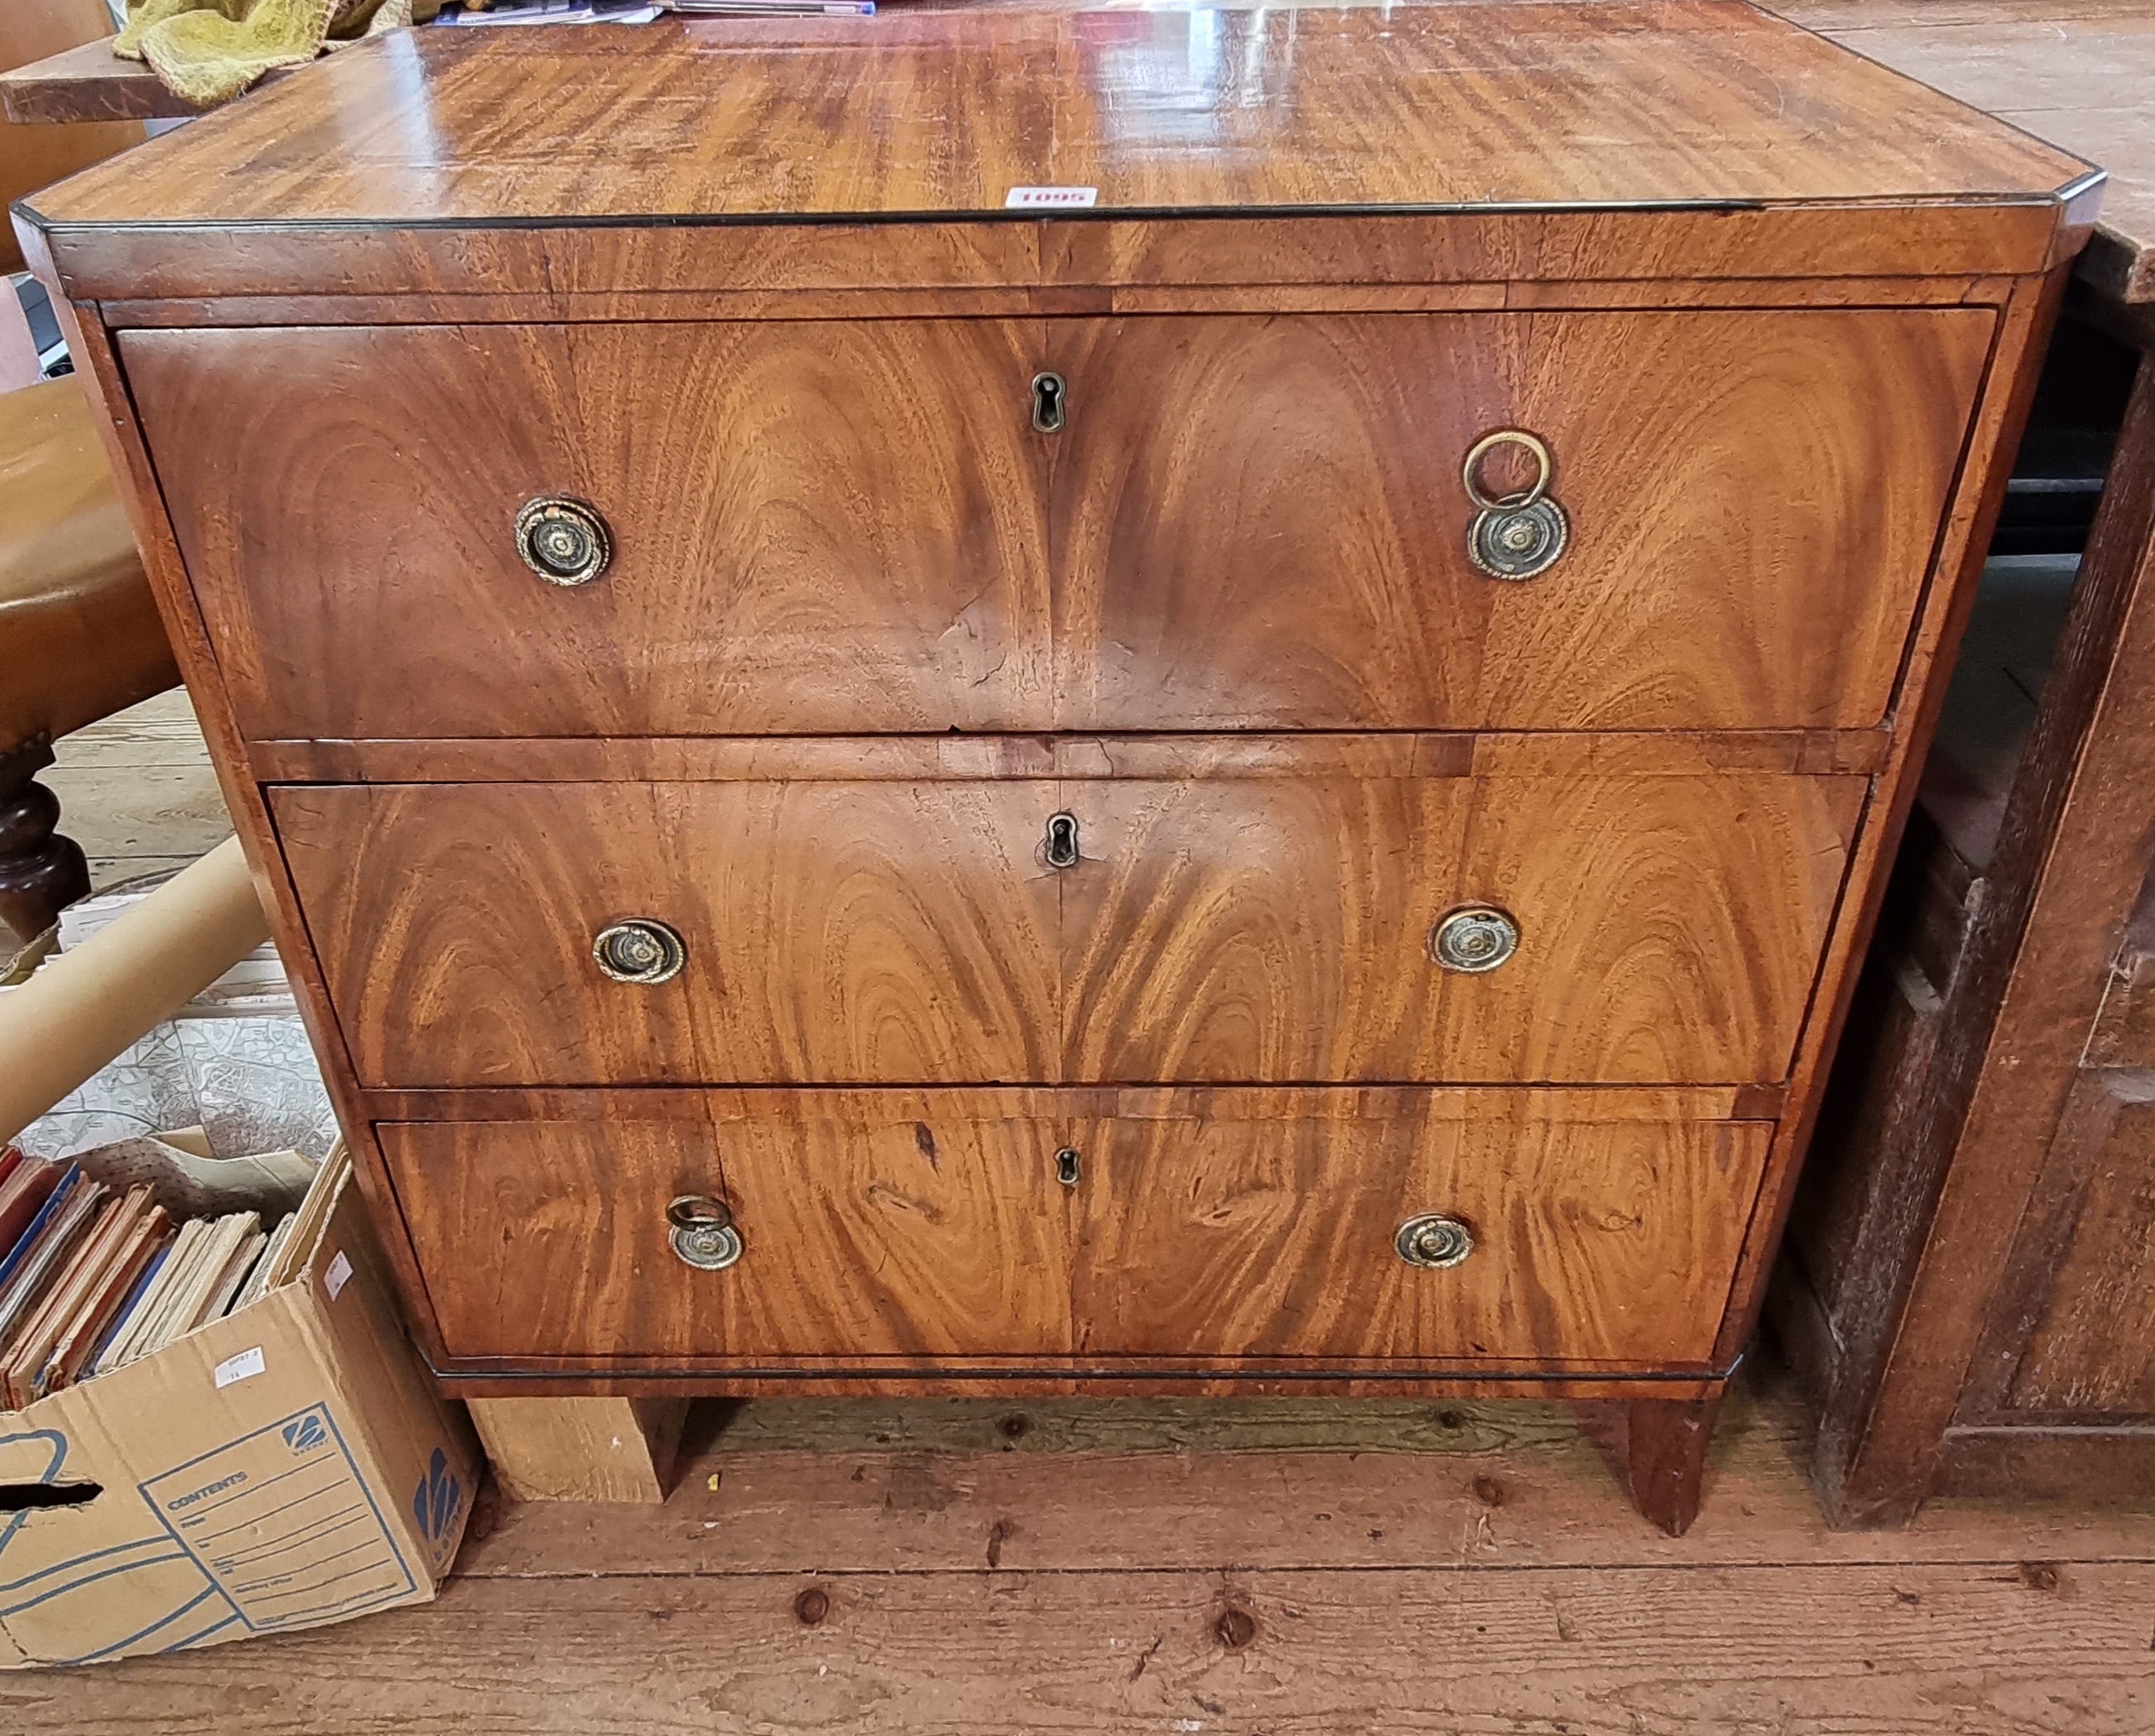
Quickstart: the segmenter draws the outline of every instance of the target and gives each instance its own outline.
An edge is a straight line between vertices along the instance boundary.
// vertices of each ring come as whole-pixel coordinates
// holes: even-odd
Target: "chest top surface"
[[[1661,0],[1661,4],[1444,4],[1395,9],[889,15],[863,20],[668,22],[645,28],[408,32],[356,48],[29,201],[31,220],[47,227],[453,227],[1037,217],[1005,203],[1013,187],[1093,188],[1092,216],[1479,211],[1564,207],[2050,202],[2088,175],[2080,161],[1784,21],[1732,0]]]

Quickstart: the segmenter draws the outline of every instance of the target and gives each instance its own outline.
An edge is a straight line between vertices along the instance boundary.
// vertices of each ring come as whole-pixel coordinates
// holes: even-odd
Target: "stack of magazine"
[[[285,1278],[300,1212],[286,1210],[269,1222],[260,1208],[184,1215],[188,1202],[203,1197],[181,1179],[126,1162],[43,1159],[10,1146],[0,1152],[0,1409],[18,1410],[56,1391],[125,1366],[239,1308]]]

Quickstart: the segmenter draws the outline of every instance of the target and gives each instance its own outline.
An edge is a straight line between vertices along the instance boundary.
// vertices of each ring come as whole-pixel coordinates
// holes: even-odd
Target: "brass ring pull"
[[[519,512],[514,528],[518,554],[528,568],[546,583],[564,587],[578,587],[596,580],[608,566],[612,554],[610,534],[603,518],[592,508],[566,497],[540,497],[527,503]]]
[[[602,973],[616,982],[652,986],[667,982],[679,973],[686,962],[686,945],[678,931],[656,918],[634,918],[607,926],[594,938],[591,956]]]
[[[1546,443],[1523,430],[1507,429],[1485,435],[1471,447],[1462,466],[1462,481],[1469,501],[1477,510],[1468,528],[1467,552],[1473,566],[1489,577],[1513,581],[1529,580],[1548,569],[1564,553],[1569,543],[1569,523],[1561,506],[1550,496],[1554,461]],[[1494,450],[1513,445],[1528,451],[1537,464],[1536,479],[1528,489],[1495,498],[1484,493],[1477,477],[1483,460]]]
[[[1429,948],[1432,959],[1444,969],[1475,975],[1496,970],[1516,952],[1520,937],[1517,922],[1506,912],[1490,906],[1468,906],[1452,911],[1439,920],[1430,936]]]
[[[745,1249],[728,1204],[711,1196],[680,1196],[671,1201],[666,1209],[669,1243],[674,1253],[685,1264],[700,1270],[722,1270],[738,1262]]]
[[[1483,437],[1471,447],[1462,466],[1462,480],[1470,500],[1478,508],[1485,511],[1499,506],[1530,505],[1545,496],[1553,477],[1554,462],[1548,447],[1537,437],[1523,430],[1500,430]],[[1536,461],[1538,472],[1533,486],[1525,492],[1498,498],[1487,497],[1482,490],[1477,478],[1482,458],[1506,444],[1523,447]]]
[[[1442,1213],[1425,1213],[1410,1218],[1401,1224],[1395,1237],[1395,1251],[1405,1263],[1421,1269],[1436,1270],[1448,1269],[1461,1264],[1474,1251],[1475,1241],[1471,1227],[1461,1219]]]

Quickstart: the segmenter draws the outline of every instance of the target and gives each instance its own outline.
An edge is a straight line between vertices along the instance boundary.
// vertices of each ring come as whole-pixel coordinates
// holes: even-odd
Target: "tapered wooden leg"
[[[26,944],[54,924],[63,907],[88,895],[90,888],[86,861],[80,847],[55,832],[61,809],[56,796],[33,777],[54,762],[49,740],[40,736],[0,756],[0,921]]]
[[[1578,1407],[1583,1427],[1607,1452],[1640,1513],[1673,1537],[1685,1534],[1700,1509],[1706,1452],[1721,1403],[1720,1396],[1701,1401],[1638,1400],[1620,1404]]]
[[[514,1499],[658,1504],[664,1500],[687,1407],[687,1400],[611,1398],[505,1398],[469,1401],[469,1410],[503,1491]]]

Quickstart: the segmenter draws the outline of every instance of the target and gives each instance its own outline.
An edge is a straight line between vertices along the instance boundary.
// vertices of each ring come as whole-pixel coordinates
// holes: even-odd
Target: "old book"
[[[248,1275],[259,1260],[268,1238],[258,1228],[238,1238],[219,1277],[189,1329],[223,1318],[231,1309]]]
[[[139,1287],[144,1277],[170,1238],[170,1219],[162,1208],[151,1202],[131,1223],[101,1282],[91,1291],[59,1333],[47,1363],[34,1378],[32,1397],[39,1397],[75,1383]]]
[[[285,1213],[266,1238],[264,1247],[228,1312],[235,1312],[250,1304],[270,1288],[270,1280],[284,1248],[288,1246],[299,1215],[296,1212]]]
[[[0,1401],[9,1408],[19,1408],[31,1401],[35,1381],[66,1325],[101,1284],[125,1243],[135,1222],[149,1206],[148,1189],[143,1187],[118,1197],[105,1197],[90,1213],[88,1225],[64,1257],[55,1260],[53,1274],[35,1305],[23,1312],[0,1345]]]
[[[152,1354],[202,1324],[213,1300],[231,1279],[230,1269],[241,1248],[258,1229],[258,1215],[251,1212],[229,1215],[210,1222],[197,1258],[176,1284],[169,1308],[152,1326],[137,1355]]]
[[[184,1222],[152,1284],[131,1307],[129,1318],[122,1332],[109,1349],[99,1354],[95,1371],[105,1374],[136,1359],[171,1308],[174,1296],[198,1260],[210,1229],[210,1221],[198,1219]]]
[[[120,1365],[120,1350],[138,1330],[149,1302],[156,1292],[177,1241],[177,1231],[169,1231],[157,1243],[149,1259],[77,1378],[89,1378]]]
[[[0,1275],[0,1345],[9,1342],[18,1325],[33,1311],[90,1228],[107,1195],[103,1186],[72,1170],[61,1182],[8,1261],[4,1275]]]
[[[50,1196],[65,1169],[62,1164],[16,1153],[17,1160],[0,1182],[0,1260],[6,1259]]]

